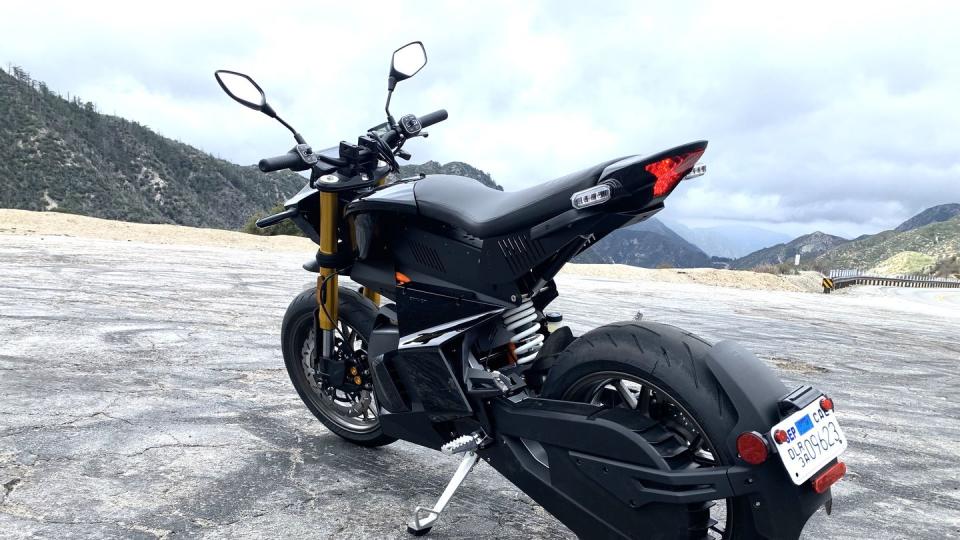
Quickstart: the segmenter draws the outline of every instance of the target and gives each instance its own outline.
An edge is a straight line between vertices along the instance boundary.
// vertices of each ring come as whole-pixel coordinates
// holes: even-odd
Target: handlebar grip
[[[422,127],[425,128],[445,120],[448,118],[448,114],[445,109],[441,109],[427,114],[419,118]]]
[[[258,164],[259,169],[263,172],[270,172],[297,167],[302,169],[303,161],[298,153],[294,152],[289,152],[283,155],[261,159]]]

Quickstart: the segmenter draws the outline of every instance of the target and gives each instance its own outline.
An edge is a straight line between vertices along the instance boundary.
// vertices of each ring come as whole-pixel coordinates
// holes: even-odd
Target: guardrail
[[[948,278],[943,278],[917,274],[907,275],[883,275],[872,273],[862,269],[837,269],[829,272],[822,282],[824,293],[828,293],[835,289],[839,289],[853,285],[871,285],[896,286],[922,288],[960,288],[960,279]]]

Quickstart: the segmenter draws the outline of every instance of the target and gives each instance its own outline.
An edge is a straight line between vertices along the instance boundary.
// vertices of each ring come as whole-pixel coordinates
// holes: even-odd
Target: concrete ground
[[[208,538],[405,538],[404,523],[413,505],[431,503],[456,466],[456,460],[402,442],[375,451],[349,446],[325,430],[300,403],[282,366],[278,336],[285,305],[312,278],[298,267],[309,255],[54,237],[0,236],[0,537],[93,538],[203,537]],[[833,395],[850,442],[848,477],[835,488],[834,516],[815,515],[804,538],[940,538],[960,535],[960,291],[856,288],[830,295],[725,289],[698,285],[616,281],[564,275],[559,281],[562,297],[554,305],[577,332],[643,312],[647,319],[679,325],[712,340],[736,339],[771,363],[788,382],[810,381]],[[498,537],[570,537],[564,528],[490,468],[480,464],[431,535],[435,538]]]

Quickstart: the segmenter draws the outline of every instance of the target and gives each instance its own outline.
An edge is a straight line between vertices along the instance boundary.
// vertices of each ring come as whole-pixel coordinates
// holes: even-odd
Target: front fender
[[[738,415],[738,422],[724,442],[732,455],[737,455],[736,439],[739,434],[748,431],[766,432],[780,420],[779,402],[790,392],[773,370],[739,344],[729,341],[722,341],[712,347],[705,362],[731,401]],[[831,500],[831,490],[818,495],[808,483],[797,486],[790,480],[778,456],[772,454],[763,465],[751,467],[755,474],[747,476],[743,481],[754,488],[748,496],[756,533],[764,538],[789,539],[798,538],[806,522],[821,507]]]

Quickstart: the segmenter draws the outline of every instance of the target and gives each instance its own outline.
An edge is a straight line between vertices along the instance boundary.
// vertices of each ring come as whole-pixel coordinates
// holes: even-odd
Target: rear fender
[[[712,346],[705,363],[728,396],[738,414],[738,422],[724,442],[731,455],[736,455],[736,437],[747,430],[765,433],[781,419],[778,403],[790,392],[769,367],[740,345],[730,341],[722,341]],[[772,454],[764,464],[749,468],[754,474],[745,476],[742,481],[753,486],[748,496],[756,533],[767,538],[798,538],[807,520],[821,507],[831,500],[830,490],[818,495],[808,483],[797,486],[790,480],[778,456]]]

